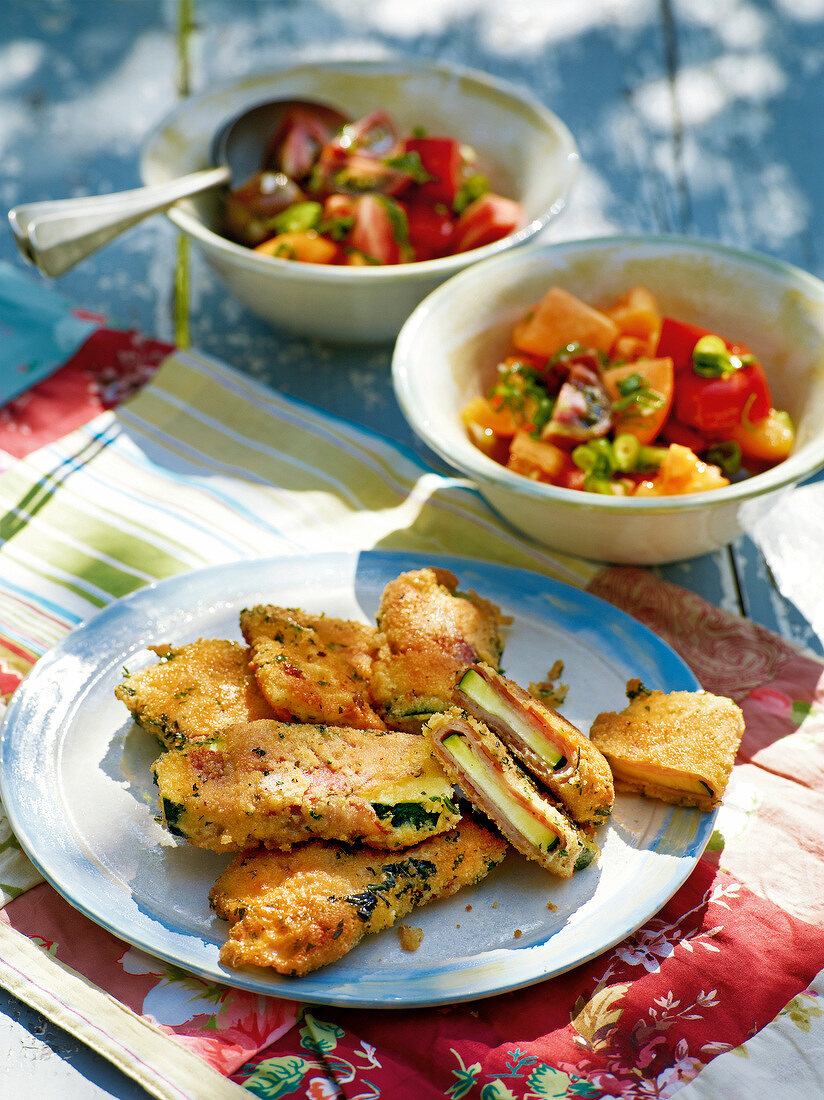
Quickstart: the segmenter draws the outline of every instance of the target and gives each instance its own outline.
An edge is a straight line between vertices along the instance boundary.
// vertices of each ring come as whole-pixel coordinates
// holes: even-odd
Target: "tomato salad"
[[[228,237],[266,255],[309,263],[357,266],[396,264],[434,259],[461,253],[495,241],[514,231],[523,221],[520,203],[492,192],[472,150],[451,136],[431,136],[420,130],[402,138],[388,113],[378,110],[352,122],[333,109],[295,107],[287,115],[268,145],[262,169],[226,196],[223,228]]]
[[[777,464],[788,456],[794,444],[794,428],[788,413],[775,409],[762,365],[746,346],[728,341],[723,335],[662,314],[651,291],[639,284],[611,304],[596,309],[560,287],[552,287],[513,329],[511,352],[498,367],[496,380],[485,395],[474,398],[461,413],[472,443],[498,462],[531,479],[595,493],[639,497],[676,495],[718,488]]]

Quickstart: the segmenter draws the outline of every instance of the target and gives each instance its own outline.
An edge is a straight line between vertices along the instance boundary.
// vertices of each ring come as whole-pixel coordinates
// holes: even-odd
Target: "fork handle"
[[[230,182],[230,172],[226,166],[199,171],[164,183],[111,194],[22,204],[10,210],[8,216],[13,235],[23,256],[47,276],[59,276],[129,228],[151,215],[166,210],[179,200]]]

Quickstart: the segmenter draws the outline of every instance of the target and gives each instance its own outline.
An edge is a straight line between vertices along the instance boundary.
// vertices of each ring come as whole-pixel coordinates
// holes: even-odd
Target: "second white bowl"
[[[479,264],[436,290],[416,309],[400,333],[393,360],[394,389],[407,420],[421,439],[453,466],[472,479],[492,506],[517,528],[549,547],[595,560],[639,564],[671,562],[715,550],[731,542],[776,502],[778,493],[824,466],[824,282],[796,268],[766,257],[706,242],[675,237],[644,236],[583,240],[522,249]],[[532,481],[489,459],[470,442],[459,415],[469,399],[485,391],[508,347],[513,324],[555,283],[591,303],[614,300],[635,283],[645,284],[655,294],[664,313],[714,330],[753,349],[765,366],[776,407],[789,411],[798,432],[792,456],[770,470],[724,488],[682,496],[640,499],[603,496]]]

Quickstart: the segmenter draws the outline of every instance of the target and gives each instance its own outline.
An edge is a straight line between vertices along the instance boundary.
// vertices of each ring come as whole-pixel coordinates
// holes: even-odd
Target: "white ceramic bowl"
[[[305,264],[264,256],[227,240],[216,231],[220,201],[215,193],[179,203],[168,216],[194,242],[231,290],[253,313],[286,330],[333,341],[375,343],[392,341],[414,307],[441,282],[472,263],[527,241],[562,209],[577,172],[577,147],[565,125],[538,101],[513,86],[462,67],[423,60],[395,59],[376,61],[340,61],[306,64],[248,77],[187,99],[149,136],[141,156],[141,173],[146,183],[159,183],[208,166],[210,142],[220,124],[246,107],[275,97],[323,100],[356,118],[379,107],[388,110],[403,133],[422,125],[431,133],[448,133],[474,147],[498,191],[523,203],[525,226],[500,241],[460,255],[405,265],[355,268]]]
[[[549,547],[598,561],[649,564],[685,559],[720,548],[748,529],[783,490],[824,466],[824,282],[783,262],[711,243],[674,237],[618,237],[568,242],[519,250],[473,267],[433,292],[413,313],[398,337],[393,362],[394,392],[414,432],[451,465],[472,479],[492,506],[519,529]],[[792,456],[773,469],[720,489],[684,496],[640,499],[609,497],[533,482],[502,467],[472,445],[462,425],[459,412],[470,398],[484,391],[507,347],[513,324],[554,282],[592,303],[616,297],[635,283],[644,283],[656,295],[664,313],[716,330],[751,347],[765,365],[776,407],[789,411],[798,431]]]

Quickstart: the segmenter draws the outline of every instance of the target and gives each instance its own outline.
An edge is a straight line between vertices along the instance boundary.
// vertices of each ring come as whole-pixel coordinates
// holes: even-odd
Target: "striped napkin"
[[[531,1098],[545,1096],[671,1095],[694,1078],[691,1096],[724,1095],[727,1057],[741,1080],[741,1058],[729,1053],[768,1024],[751,1056],[760,1073],[781,1050],[794,1049],[792,1097],[820,1093],[824,1035],[817,973],[824,965],[824,875],[821,847],[804,824],[812,811],[823,822],[824,733],[822,667],[751,624],[732,618],[641,570],[605,568],[548,552],[523,540],[494,515],[469,483],[440,475],[396,444],[278,395],[202,354],[174,352],[136,397],[21,458],[0,475],[0,678],[7,693],[41,654],[108,603],[156,579],[213,564],[267,556],[376,548],[468,556],[530,569],[597,593],[643,619],[679,650],[707,687],[740,699],[749,728],[729,806],[707,858],[663,912],[623,945],[551,983],[477,1004],[421,1013],[374,1013],[313,1008],[209,984],[123,945],[66,904],[36,873],[0,817],[0,982],[112,1060],[157,1097],[290,1096]],[[786,858],[802,828],[804,857],[786,875]],[[431,1066],[414,1058],[415,1049],[432,1049]]]

